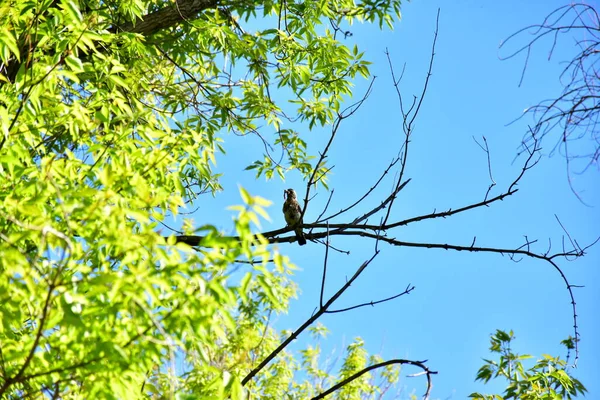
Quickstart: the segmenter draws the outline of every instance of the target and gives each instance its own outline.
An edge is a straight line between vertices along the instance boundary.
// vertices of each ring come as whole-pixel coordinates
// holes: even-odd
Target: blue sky
[[[364,194],[398,151],[403,140],[399,109],[384,52],[387,47],[398,72],[406,62],[406,71],[401,87],[406,99],[420,92],[429,60],[437,10],[441,6],[439,35],[433,74],[409,151],[407,176],[412,179],[396,202],[393,218],[401,219],[482,201],[489,184],[486,157],[472,137],[488,139],[497,195],[518,175],[522,159],[513,160],[530,119],[526,118],[508,126],[526,107],[561,93],[558,78],[562,64],[572,53],[573,38],[566,35],[549,63],[547,59],[548,42],[542,42],[532,54],[522,87],[518,86],[524,58],[500,61],[499,43],[517,30],[540,20],[563,2],[549,0],[488,2],[458,0],[450,2],[420,0],[403,4],[403,20],[391,31],[355,24],[347,45],[358,44],[373,63],[371,71],[377,78],[371,97],[355,116],[343,124],[329,156],[334,167],[329,185],[336,190],[329,210],[336,211]],[[490,392],[503,386],[483,386],[473,381],[483,358],[489,358],[489,335],[497,329],[516,331],[515,350],[522,353],[566,355],[559,342],[573,333],[570,297],[558,273],[548,263],[524,258],[519,264],[499,255],[402,248],[380,245],[382,252],[337,304],[339,308],[400,293],[410,283],[417,288],[409,295],[381,305],[323,317],[322,322],[332,333],[323,344],[328,354],[340,355],[353,338],[362,336],[369,351],[387,358],[427,359],[429,367],[436,371],[432,399],[462,399],[474,391]],[[545,157],[521,181],[518,193],[497,204],[442,220],[426,221],[393,231],[389,234],[405,241],[470,245],[475,235],[480,246],[515,248],[522,244],[525,236],[540,241],[531,249],[544,253],[550,240],[558,252],[563,234],[554,214],[583,246],[600,235],[600,193],[597,167],[576,178],[575,185],[591,208],[578,201],[568,186],[563,157]],[[226,207],[240,202],[237,185],[274,202],[269,212],[273,221],[262,224],[265,231],[285,226],[281,209],[283,190],[291,186],[303,194],[306,186],[297,172],[289,173],[286,182],[255,180],[253,171],[243,171],[263,149],[258,139],[224,136],[227,155],[217,158],[225,191],[214,199],[202,198],[201,207],[192,217],[198,224],[211,223],[230,233],[232,213]],[[573,372],[589,389],[588,399],[600,398],[600,319],[600,246],[595,246],[582,260],[559,262],[571,284],[586,286],[575,291],[581,338],[579,367]],[[276,318],[277,329],[294,329],[310,316],[318,304],[324,247],[310,242],[306,247],[287,244],[278,246],[302,269],[295,275],[301,291],[287,315]],[[327,293],[333,293],[372,252],[374,243],[362,238],[333,237],[333,245],[351,251],[350,255],[330,253]],[[326,131],[304,129],[310,152],[317,153],[328,138]],[[311,222],[319,213],[329,194],[321,190],[308,209],[304,221]],[[422,378],[403,378],[399,386],[422,395],[426,387]],[[366,89],[369,81],[356,81],[357,97]],[[383,197],[393,184],[389,180],[377,194]],[[543,142],[543,154],[548,154],[555,141]],[[306,333],[293,347],[300,348],[309,340]],[[405,368],[405,374],[419,372]]]

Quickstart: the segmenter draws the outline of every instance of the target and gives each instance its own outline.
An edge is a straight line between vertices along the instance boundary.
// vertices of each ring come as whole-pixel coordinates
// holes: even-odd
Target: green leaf
[[[242,187],[240,186],[239,188],[240,194],[244,203],[249,205],[253,204],[253,202],[252,198],[248,192]]]
[[[80,12],[79,7],[71,0],[62,0],[62,4],[61,5],[67,12],[69,16],[71,21],[81,22],[83,21],[83,17],[81,13]]]
[[[84,69],[83,64],[79,58],[75,57],[72,55],[68,55],[65,59],[66,64],[68,65],[70,69],[74,71],[75,73],[79,73],[84,72]]]
[[[7,27],[3,27],[0,31],[0,55],[1,59],[4,64],[8,64],[12,54],[20,63],[20,52],[18,48],[16,40],[12,32],[7,29]]]

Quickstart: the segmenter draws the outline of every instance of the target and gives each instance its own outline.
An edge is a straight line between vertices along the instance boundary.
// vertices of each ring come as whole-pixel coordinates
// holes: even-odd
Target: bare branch
[[[578,52],[566,65],[559,77],[563,88],[562,92],[554,98],[542,101],[526,109],[518,119],[522,118],[527,114],[531,114],[535,122],[533,130],[540,140],[555,131],[555,145],[548,155],[558,152],[566,159],[567,177],[571,190],[582,203],[586,205],[580,193],[574,186],[574,175],[583,173],[593,165],[597,166],[600,159],[600,83],[598,65],[600,58],[600,18],[594,6],[581,3],[573,3],[558,8],[548,14],[541,24],[530,25],[509,36],[500,46],[500,50],[506,49],[510,44],[524,39],[525,43],[507,55],[499,58],[506,60],[525,53],[525,59],[519,83],[521,87],[533,47],[545,37],[551,38],[548,60],[552,57],[559,39],[567,33],[577,34],[584,38],[575,41]],[[574,152],[570,142],[587,138],[589,146],[579,146]],[[578,161],[578,171],[574,169],[573,161]],[[529,137],[529,132],[523,142],[525,146]]]
[[[395,187],[390,198],[385,217],[383,219],[382,225],[386,224],[389,218],[396,196],[402,188],[408,181],[403,182],[407,161],[410,139],[414,123],[418,115],[424,100],[432,73],[439,27],[439,23],[440,9],[438,8],[430,59],[428,68],[422,91],[419,97],[415,98],[416,104],[416,108],[414,102],[410,109],[405,114],[403,111],[403,129],[405,136],[405,141],[403,145],[403,154],[400,172],[396,182]],[[400,98],[401,112],[402,106],[401,94],[397,85],[395,85],[398,97]],[[392,74],[393,77],[393,69]]]
[[[338,130],[342,122],[353,115],[363,104],[367,99],[372,91],[372,89],[375,79],[373,77],[365,93],[361,99],[355,103],[349,106],[340,112],[333,124],[330,137],[324,149],[320,154],[319,158],[315,164],[311,175],[307,183],[307,185],[302,212],[302,217],[305,214],[309,201],[311,187],[317,183],[316,176],[317,172],[319,172],[320,168],[324,166],[324,161],[326,160],[327,154],[332,144]]]
[[[360,266],[352,277],[321,307],[318,310],[314,315],[309,318],[273,351],[256,367],[242,380],[242,385],[245,385],[259,372],[274,358],[294,340],[307,328],[311,325],[326,312],[329,307],[341,296],[360,275],[365,269],[380,252],[376,251],[371,258],[366,261]]]
[[[318,217],[316,221],[317,223],[321,222],[325,222],[340,215],[345,213],[360,203],[372,193],[377,187],[389,172],[394,165],[399,161],[399,158],[394,158],[387,167],[373,186],[362,196],[356,201],[352,204],[329,216],[321,220],[321,218],[324,212]],[[329,204],[329,200],[327,204]]]
[[[482,146],[476,139],[473,135],[473,139],[482,150],[486,153],[489,177],[491,182],[489,186],[483,201],[487,200],[489,194],[492,189],[496,184],[496,183],[492,175],[491,160],[490,153],[487,141],[485,137],[486,136],[482,136],[483,141],[485,145],[486,146]]]
[[[410,293],[415,287],[409,284],[404,291],[393,296],[383,299],[360,304],[345,308],[335,310],[327,311],[329,314],[345,312],[348,311],[366,306],[372,306],[395,299],[399,297]]]
[[[425,364],[428,360],[421,361],[417,361],[401,359],[394,359],[372,365],[363,369],[349,377],[339,382],[326,391],[312,398],[312,400],[322,399],[368,372],[375,369],[395,364],[407,364],[419,367],[427,377],[427,389],[423,397],[425,399],[429,399],[432,386],[431,376],[438,373],[435,371],[431,371]]]
[[[326,276],[327,263],[328,259],[329,243],[329,229],[327,229],[327,233],[325,251],[323,270],[321,287],[320,294],[320,299],[319,304],[320,308],[323,308],[323,297],[325,284]]]

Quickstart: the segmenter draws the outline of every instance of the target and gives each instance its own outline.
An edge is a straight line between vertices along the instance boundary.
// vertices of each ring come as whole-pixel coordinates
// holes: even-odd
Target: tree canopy
[[[368,65],[357,48],[348,48],[337,40],[340,24],[363,20],[389,26],[400,16],[400,1],[303,1],[299,2],[135,1],[3,1],[0,7],[0,173],[0,256],[1,352],[0,397],[129,398],[199,393],[205,396],[242,398],[241,380],[254,364],[273,349],[279,337],[265,322],[265,312],[282,311],[297,289],[288,277],[294,265],[250,232],[250,224],[263,217],[266,200],[241,192],[244,201],[236,221],[238,240],[223,238],[212,225],[185,227],[189,233],[205,232],[202,252],[161,236],[158,225],[203,194],[220,190],[219,177],[212,169],[216,152],[224,152],[220,134],[257,135],[265,144],[265,152],[249,167],[268,177],[296,168],[305,175],[313,172],[303,140],[293,126],[294,121],[305,121],[310,126],[329,124],[337,113],[343,96],[350,94],[351,81],[356,75],[368,76]],[[249,390],[264,398],[282,399],[298,366],[283,356]],[[349,353],[348,375],[366,361],[359,342]],[[226,273],[235,261],[252,262],[253,269],[235,280]],[[177,349],[185,355],[186,371],[173,371]],[[284,148],[285,160],[274,160],[269,150],[273,146]],[[307,395],[317,389],[298,384],[294,389]]]

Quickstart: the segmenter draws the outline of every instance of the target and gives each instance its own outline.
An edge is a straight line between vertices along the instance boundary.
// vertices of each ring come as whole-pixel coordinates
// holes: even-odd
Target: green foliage
[[[305,366],[283,352],[247,388],[240,385],[244,376],[280,343],[281,337],[268,324],[272,312],[284,312],[297,289],[290,279],[295,266],[252,231],[267,214],[268,202],[241,189],[242,205],[232,207],[237,240],[225,238],[209,221],[183,221],[183,232],[203,235],[202,250],[179,244],[160,233],[161,224],[175,218],[202,193],[215,193],[222,189],[215,168],[216,154],[225,152],[223,137],[227,132],[255,136],[282,149],[284,162],[275,162],[269,153],[252,155],[258,176],[272,177],[296,168],[304,177],[312,173],[307,145],[293,124],[297,120],[311,127],[330,124],[344,97],[351,94],[353,77],[368,75],[368,64],[359,50],[347,48],[323,22],[370,21],[389,25],[399,14],[398,0],[353,2],[344,0],[285,2],[237,2],[224,9],[206,1],[203,9],[187,11],[192,2],[180,0],[176,11],[171,1],[9,0],[0,4],[0,397],[9,399],[58,397],[75,399],[108,398],[246,398],[247,393],[280,399],[285,392],[298,398],[317,389],[296,383],[294,373]],[[361,366],[359,348],[348,350],[348,368]],[[170,18],[155,18],[163,10],[179,12]],[[262,27],[253,31],[240,27],[241,22]],[[361,382],[363,392],[373,391]]]
[[[523,363],[533,357],[529,355],[521,355],[513,353],[510,346],[515,337],[512,331],[508,332],[497,330],[495,334],[491,336],[491,343],[490,352],[500,354],[499,361],[485,360],[486,364],[479,369],[476,380],[488,383],[491,379],[501,377],[508,381],[508,385],[504,391],[503,395],[485,395],[478,393],[472,393],[469,398],[496,400],[508,399],[531,400],[553,400],[570,399],[585,394],[586,390],[581,382],[567,373],[567,363],[559,358],[544,354],[541,359],[538,359],[532,367],[526,368]],[[568,339],[562,343],[572,347],[572,339]]]
[[[375,356],[368,357],[361,338],[357,338],[347,347],[344,359],[338,367],[338,362],[330,359],[322,360],[322,350],[320,342],[327,335],[328,331],[323,325],[318,324],[310,329],[312,336],[313,344],[300,351],[301,357],[300,363],[295,360],[288,354],[277,360],[267,373],[263,374],[258,385],[263,390],[254,392],[256,398],[277,400],[278,399],[303,399],[312,398],[335,384],[367,366],[381,361],[379,357]],[[335,393],[332,398],[341,399],[378,399],[380,395],[394,386],[398,381],[400,367],[392,365],[380,370],[374,370],[372,374],[365,374],[360,378],[351,382]],[[330,372],[335,369],[340,369],[336,375]]]

